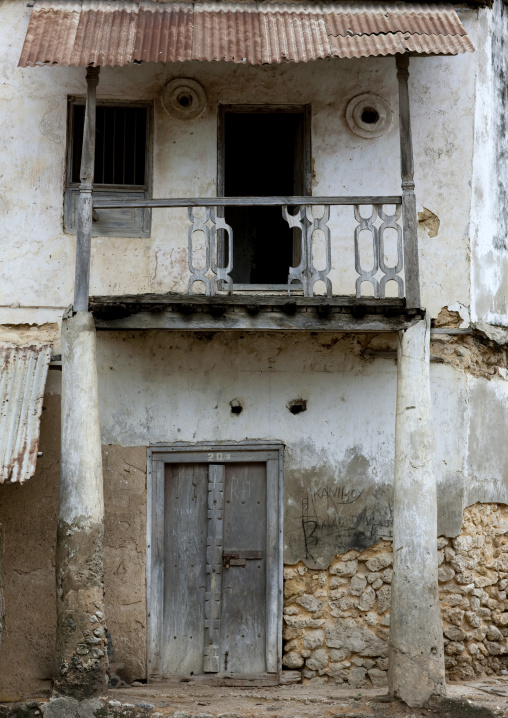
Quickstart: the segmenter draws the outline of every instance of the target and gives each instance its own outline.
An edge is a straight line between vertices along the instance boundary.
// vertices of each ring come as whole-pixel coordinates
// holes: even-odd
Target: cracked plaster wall
[[[507,204],[508,148],[508,136],[506,124],[507,90],[507,66],[506,39],[508,35],[508,14],[506,4],[499,0],[494,1],[492,11],[485,13],[479,12],[478,24],[483,40],[476,42],[478,63],[476,84],[475,147],[472,178],[471,247],[471,315],[474,322],[482,321],[508,328],[508,221],[505,209]]]
[[[98,341],[99,378],[103,443],[130,446],[161,442],[240,441],[246,438],[280,440],[285,444],[285,559],[289,564],[302,560],[314,568],[326,568],[335,555],[351,549],[363,550],[384,537],[391,537],[396,363],[389,355],[395,349],[394,337],[375,335],[259,335],[218,333],[203,335],[144,333],[100,333]],[[485,372],[476,376],[468,368],[480,366],[468,357],[468,343],[446,353],[439,342],[432,344],[431,378],[437,454],[436,471],[439,489],[439,532],[454,537],[460,530],[463,507],[476,501],[508,502],[508,451],[503,437],[508,426],[508,384],[493,363],[485,365]],[[293,416],[286,406],[294,399],[307,400],[307,410]],[[231,401],[238,401],[244,409],[239,415],[231,413]],[[507,361],[504,351],[493,352],[500,364]]]
[[[4,605],[4,629],[0,651],[0,701],[15,700],[36,694],[43,695],[48,691],[55,666],[56,601],[55,592],[55,552],[60,464],[60,372],[50,371],[44,401],[39,449],[44,455],[38,459],[35,477],[22,485],[4,485],[0,487],[0,522],[2,557],[2,585]],[[107,624],[111,634],[117,664],[123,664],[126,674],[132,679],[145,677],[146,633],[145,562],[146,542],[146,447],[108,447],[103,448],[105,503],[105,524],[104,557]]]

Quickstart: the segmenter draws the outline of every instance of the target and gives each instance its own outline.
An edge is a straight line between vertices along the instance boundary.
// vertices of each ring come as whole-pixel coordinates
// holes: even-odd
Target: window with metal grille
[[[102,103],[97,106],[94,182],[94,196],[102,199],[131,198],[147,198],[151,196],[151,161],[150,148],[151,120],[150,107],[145,104],[131,104],[127,105]],[[85,108],[82,102],[71,100],[69,107],[69,142],[67,168],[67,186],[65,200],[65,229],[71,232],[75,232],[77,197],[79,193],[80,174]],[[97,236],[117,236],[140,237],[150,235],[150,211],[141,209],[107,210],[94,211],[93,234]]]

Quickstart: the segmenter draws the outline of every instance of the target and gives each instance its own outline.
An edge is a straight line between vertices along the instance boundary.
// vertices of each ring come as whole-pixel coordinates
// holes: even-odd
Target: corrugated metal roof
[[[19,65],[23,67],[40,64],[75,66],[122,66],[138,62],[179,62],[188,60],[244,62],[255,65],[288,61],[301,62],[330,57],[348,58],[411,52],[430,54],[454,54],[475,50],[453,7],[440,4],[300,4],[204,2],[179,2],[80,0],[60,2],[56,0],[38,0],[33,9]]]
[[[8,347],[0,348],[0,483],[22,483],[34,475],[38,448],[40,418],[42,411],[43,396],[51,353],[51,346]]]

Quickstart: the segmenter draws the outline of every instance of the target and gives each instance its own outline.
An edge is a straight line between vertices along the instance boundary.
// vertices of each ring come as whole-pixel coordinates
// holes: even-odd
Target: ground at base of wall
[[[34,700],[15,704],[0,704],[0,718],[240,718],[492,718],[496,716],[508,718],[508,678],[497,678],[473,683],[459,683],[448,686],[448,698],[434,700],[425,708],[410,708],[398,702],[387,702],[385,698],[386,691],[372,688],[363,690],[297,685],[266,688],[212,688],[192,683],[178,684],[161,683],[112,691],[103,699],[79,703],[68,698],[45,701]]]

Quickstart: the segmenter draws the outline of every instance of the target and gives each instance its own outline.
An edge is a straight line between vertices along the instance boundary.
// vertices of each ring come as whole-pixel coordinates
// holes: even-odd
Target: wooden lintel
[[[327,306],[340,308],[355,307],[364,307],[379,310],[392,309],[402,313],[406,307],[404,299],[393,298],[377,299],[370,297],[357,298],[350,296],[337,296],[331,297],[321,296],[307,297],[295,294],[263,295],[256,293],[237,295],[216,295],[212,296],[179,294],[162,294],[146,293],[146,294],[90,296],[90,307],[91,311],[104,308],[125,305],[135,305],[142,308],[154,305],[158,307],[169,307],[177,305],[187,305],[197,307],[203,307],[217,305],[237,306],[280,307],[293,302],[299,307],[318,307]]]
[[[328,332],[394,332],[405,329],[421,318],[421,314],[413,315],[385,316],[377,314],[366,314],[361,317],[356,317],[350,312],[332,312],[326,317],[320,316],[316,312],[304,311],[289,315],[280,310],[265,311],[253,316],[243,309],[236,309],[218,316],[201,311],[188,315],[172,310],[156,313],[144,311],[118,318],[102,318],[95,316],[96,330],[123,331],[165,330],[182,331],[287,331]]]

